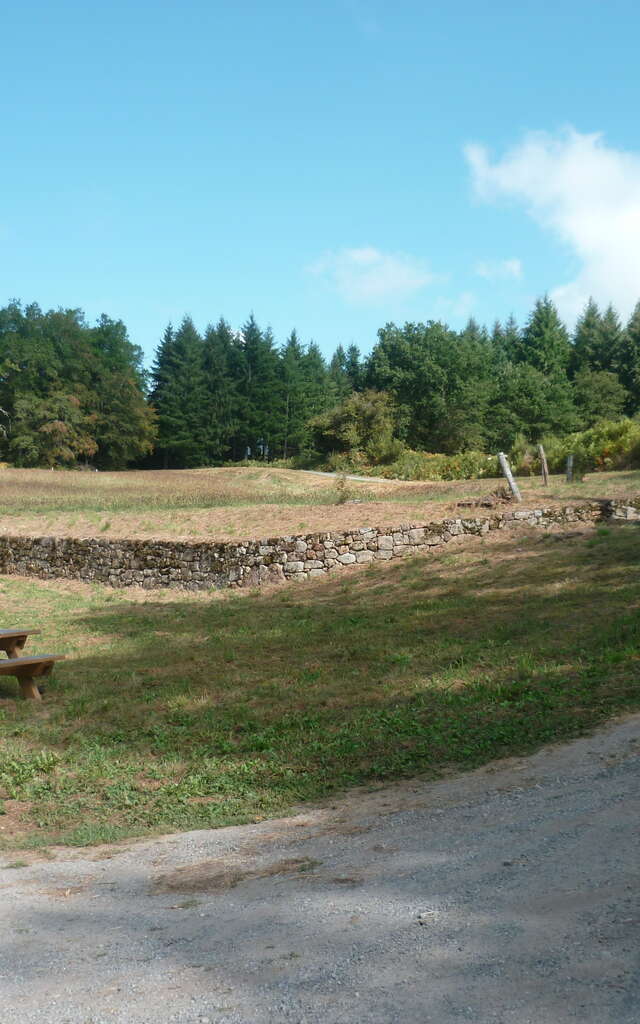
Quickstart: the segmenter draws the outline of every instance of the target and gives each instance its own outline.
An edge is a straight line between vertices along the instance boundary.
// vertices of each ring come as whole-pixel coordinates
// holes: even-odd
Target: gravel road
[[[0,1019],[3,1024],[207,1024],[326,1024],[496,1022],[503,1024],[636,1024],[640,1023],[638,865],[640,714],[616,722],[594,736],[436,783],[414,781],[356,794],[289,819],[80,851],[56,850],[56,859],[11,869],[9,856],[0,857]]]

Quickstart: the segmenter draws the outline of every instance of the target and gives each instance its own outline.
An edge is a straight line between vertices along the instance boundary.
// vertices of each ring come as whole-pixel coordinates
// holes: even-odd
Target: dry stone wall
[[[393,528],[364,527],[346,532],[334,532],[233,543],[202,543],[143,540],[122,540],[0,536],[0,572],[50,578],[68,578],[99,582],[113,586],[176,587],[192,590],[257,585],[267,582],[296,582],[318,577],[347,566],[395,558],[445,544],[453,537],[465,534],[483,535],[492,530],[516,527],[520,525],[547,527],[605,520],[640,520],[638,503],[607,501],[590,501],[575,506],[536,508],[506,507],[485,516],[452,518],[425,524],[403,524]]]

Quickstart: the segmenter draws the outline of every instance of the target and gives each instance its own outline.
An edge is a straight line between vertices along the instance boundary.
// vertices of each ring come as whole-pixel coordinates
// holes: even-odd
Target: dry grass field
[[[59,472],[6,469],[0,472],[0,533],[26,535],[130,537],[165,539],[198,539],[235,540],[374,525],[379,526],[438,518],[454,512],[456,502],[484,497],[502,484],[496,479],[452,482],[346,481],[319,474],[271,468],[267,466],[173,471],[136,471],[116,473]],[[562,477],[554,477],[546,490],[536,478],[519,481],[526,503],[574,502],[591,497],[632,497],[640,492],[640,472],[592,474],[583,482],[567,485]]]

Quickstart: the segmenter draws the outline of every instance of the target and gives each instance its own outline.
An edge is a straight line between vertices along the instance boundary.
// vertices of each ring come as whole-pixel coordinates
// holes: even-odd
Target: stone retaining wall
[[[423,524],[403,524],[393,528],[364,527],[346,532],[333,532],[236,543],[187,542],[0,536],[0,572],[50,578],[69,578],[100,582],[114,586],[177,587],[196,590],[218,587],[257,585],[264,582],[299,581],[322,576],[345,566],[395,558],[447,543],[453,537],[465,534],[483,535],[490,531],[523,525],[544,527],[608,520],[640,520],[639,504],[619,501],[591,501],[571,506],[553,506],[536,509],[506,506],[481,517],[461,517]]]

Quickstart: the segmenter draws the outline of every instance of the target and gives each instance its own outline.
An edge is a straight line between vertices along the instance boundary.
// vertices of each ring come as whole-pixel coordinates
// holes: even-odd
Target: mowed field
[[[385,563],[292,587],[196,594],[107,589],[98,585],[6,577],[0,581],[0,621],[41,627],[37,648],[65,652],[70,658],[58,665],[41,704],[16,701],[17,684],[4,676],[0,685],[0,868],[17,868],[57,843],[80,845],[163,831],[209,827],[264,818],[351,787],[417,775],[433,776],[517,753],[588,730],[608,716],[640,707],[640,529],[631,523],[560,533],[523,529],[456,539],[441,552]]]
[[[109,473],[58,472],[6,469],[0,472],[0,530],[6,534],[90,537],[138,537],[142,538],[236,540],[335,530],[367,525],[382,526],[440,518],[454,512],[457,502],[481,499],[503,484],[497,479],[454,482],[450,483],[354,480],[299,471],[253,467]],[[591,497],[631,497],[640,493],[640,472],[593,474],[580,483],[566,484],[563,477],[552,477],[551,486],[544,489],[537,478],[519,480],[526,503],[576,502]]]

